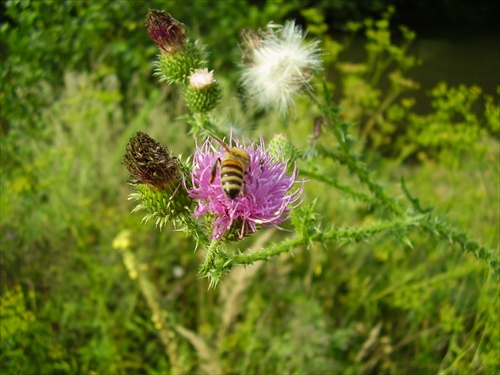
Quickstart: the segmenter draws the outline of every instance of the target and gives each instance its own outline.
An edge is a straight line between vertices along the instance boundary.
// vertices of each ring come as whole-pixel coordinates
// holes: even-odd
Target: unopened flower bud
[[[281,134],[276,134],[269,144],[269,152],[276,160],[281,162],[286,163],[290,166],[294,163],[298,156],[298,152],[296,148],[289,139],[285,136]]]
[[[220,89],[218,83],[214,78],[212,72],[208,72],[207,68],[202,70],[199,70],[191,74],[189,78],[189,83],[184,92],[184,96],[187,107],[194,112],[198,112],[203,113],[211,110],[217,106],[220,101],[221,97]]]
[[[153,40],[164,53],[174,53],[184,48],[184,43],[187,36],[187,27],[183,24],[175,19],[168,13],[164,11],[151,9],[148,13],[146,19],[146,25],[149,33]]]
[[[164,11],[154,10],[150,10],[147,15],[146,20],[146,25],[153,40],[159,47],[161,52],[158,60],[155,64],[156,66],[155,75],[159,76],[161,81],[167,82],[168,84],[177,83],[181,84],[186,83],[191,71],[202,68],[206,66],[205,53],[202,47],[196,43],[191,42],[187,37],[187,27],[183,24],[175,19],[168,13]]]

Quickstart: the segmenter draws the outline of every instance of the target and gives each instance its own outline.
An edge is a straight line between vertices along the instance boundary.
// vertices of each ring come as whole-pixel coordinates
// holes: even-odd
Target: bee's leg
[[[245,181],[243,181],[241,189],[241,194],[242,196],[246,196],[246,185]]]
[[[221,161],[220,158],[217,158],[217,159],[213,166],[211,172],[211,176],[210,183],[211,185],[214,181],[216,176],[217,167],[218,163],[220,166]]]
[[[240,194],[243,196],[247,195],[246,194],[246,184],[245,179],[247,175],[247,171],[245,170],[242,177],[241,183],[241,187]]]
[[[248,177],[249,180],[252,181],[252,174],[250,170],[251,169],[246,169],[244,173],[244,177],[247,177]],[[245,178],[243,180],[242,186],[241,193],[244,197],[246,194],[246,185]]]
[[[251,182],[252,180],[252,174],[250,170],[250,168],[247,169],[249,170],[245,170],[244,175],[245,176],[247,176]]]

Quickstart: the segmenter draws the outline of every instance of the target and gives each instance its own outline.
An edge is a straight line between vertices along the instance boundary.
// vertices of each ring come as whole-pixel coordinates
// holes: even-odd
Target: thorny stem
[[[420,216],[419,225],[435,237],[448,239],[452,243],[457,243],[461,245],[462,250],[471,252],[479,259],[485,260],[497,276],[500,277],[500,261],[493,251],[489,250],[482,246],[477,242],[470,239],[467,234],[454,228],[444,220],[430,214],[429,210],[423,210],[416,199],[410,199],[413,206],[414,211],[420,215],[425,212],[427,214]],[[339,155],[332,152],[321,147],[321,151],[326,155],[348,166],[352,173],[356,174],[362,183],[366,185],[374,195],[379,204],[390,210],[396,215],[401,217],[408,216],[415,216],[415,214],[406,213],[400,204],[387,196],[381,186],[376,184],[371,180],[369,175],[365,168],[359,166],[357,160],[350,155]]]
[[[388,208],[397,215],[404,215],[403,210],[391,199],[387,196],[380,185],[374,183],[370,178],[368,170],[362,166],[357,158],[353,156],[351,146],[352,142],[349,136],[348,129],[349,125],[341,121],[339,117],[339,109],[333,106],[330,95],[328,93],[326,104],[318,103],[322,109],[325,115],[333,125],[332,129],[339,143],[341,154],[336,153],[319,146],[320,151],[327,156],[338,161],[347,166],[352,173],[358,176],[359,180],[367,186],[379,202]],[[326,83],[325,90],[327,90]]]
[[[200,268],[200,273],[209,278],[209,288],[215,287],[220,281],[222,277],[222,272],[218,270],[218,266],[221,262],[221,261],[225,256],[225,252],[220,251],[222,243],[216,240],[211,242],[208,246],[205,254],[204,261]]]
[[[212,241],[209,245],[206,251],[204,264],[203,262],[201,269],[203,271],[210,269],[211,264],[212,265],[215,258],[216,257],[219,243],[218,241]]]
[[[314,242],[324,243],[330,241],[336,241],[342,244],[354,241],[358,242],[378,233],[388,230],[403,231],[411,227],[418,226],[418,218],[405,218],[371,224],[356,228],[348,228],[332,229],[324,232],[320,232],[307,236],[296,237],[268,247],[260,251],[249,254],[239,254],[232,257],[226,256],[225,264],[221,262],[217,265],[213,265],[220,267],[219,272],[227,272],[235,265],[248,265],[260,260],[269,260],[273,257],[282,253],[289,252],[294,248]]]
[[[476,241],[470,239],[467,233],[454,228],[445,220],[429,214],[421,221],[420,225],[430,233],[437,237],[448,239],[450,243],[458,243],[463,251],[468,251],[473,253],[476,257],[476,258],[484,260],[489,266],[495,275],[500,279],[500,260],[494,251],[487,249]]]
[[[185,231],[186,231],[192,236],[193,236],[196,242],[196,246],[207,246],[211,243],[208,237],[197,222],[192,218],[188,216],[183,216],[180,220],[185,227]]]
[[[369,175],[369,173],[367,169],[361,166],[358,160],[350,154],[349,149],[347,149],[341,154],[336,153],[326,149],[320,145],[318,147],[323,154],[347,166],[352,173],[358,176],[359,180],[368,187],[375,197],[378,202],[383,206],[387,208],[395,214],[398,215],[403,215],[405,214],[402,208],[392,199],[387,196],[381,186],[373,182]]]

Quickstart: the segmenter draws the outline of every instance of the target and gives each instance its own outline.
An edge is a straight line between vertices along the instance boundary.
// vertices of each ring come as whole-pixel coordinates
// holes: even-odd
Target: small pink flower
[[[215,80],[213,76],[213,72],[209,72],[208,69],[204,69],[194,72],[189,78],[190,84],[193,88],[198,89],[202,89],[211,85],[215,82]]]
[[[240,238],[257,231],[259,226],[268,228],[273,227],[280,229],[277,225],[290,218],[290,209],[299,204],[299,199],[303,192],[303,181],[299,189],[291,191],[297,181],[297,171],[295,167],[291,175],[286,175],[287,165],[279,162],[265,150],[262,137],[260,143],[247,146],[231,138],[230,147],[236,147],[244,150],[249,154],[250,165],[244,176],[244,187],[238,196],[234,199],[230,199],[223,191],[220,180],[220,165],[217,169],[217,176],[211,184],[212,169],[218,158],[222,160],[227,151],[217,143],[207,139],[201,147],[197,147],[194,157],[194,166],[191,173],[192,185],[189,194],[192,198],[198,199],[198,205],[195,210],[194,217],[198,217],[206,214],[213,227],[212,240],[222,239],[225,235],[230,238],[235,234]]]

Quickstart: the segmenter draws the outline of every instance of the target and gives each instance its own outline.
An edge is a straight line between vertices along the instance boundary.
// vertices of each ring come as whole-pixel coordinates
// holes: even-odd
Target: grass
[[[140,215],[130,215],[128,175],[121,161],[126,141],[140,129],[187,158],[194,146],[184,123],[176,117],[182,113],[182,104],[169,100],[168,117],[163,110],[165,93],[152,88],[150,96],[137,99],[137,114],[125,125],[118,105],[121,99],[114,80],[98,86],[88,76],[68,74],[66,93],[49,107],[42,109],[39,129],[12,144],[3,142],[2,158],[16,167],[2,167],[1,262],[2,273],[1,368],[4,373],[168,373],[174,364],[179,372],[268,373],[400,373],[487,374],[500,372],[500,354],[498,282],[485,264],[452,244],[434,239],[419,230],[410,232],[411,248],[389,233],[375,236],[368,241],[344,246],[315,244],[308,249],[299,248],[268,263],[259,262],[245,268],[237,266],[216,290],[208,289],[208,280],[198,278],[201,255],[187,237],[169,227],[160,232],[149,225],[140,225]],[[372,158],[370,167],[392,195],[405,200],[398,181],[404,174],[410,191],[420,198],[423,206],[434,206],[437,213],[468,232],[484,246],[499,249],[498,143],[493,141],[483,159],[466,158],[455,170],[431,161],[412,166],[396,165],[389,160]],[[318,195],[317,207],[325,227],[371,223],[377,215],[370,206],[317,181],[307,185],[307,204]],[[269,230],[237,246],[246,251],[286,238],[288,234]],[[130,253],[136,261],[135,269],[126,266],[122,252],[113,248],[113,240],[126,229],[130,235]],[[347,187],[359,184],[344,168],[333,163],[326,168]],[[146,288],[158,290],[157,312],[167,314],[162,325],[152,316],[151,302],[143,296]],[[168,328],[170,313],[181,326]],[[169,364],[165,349],[176,362]]]

